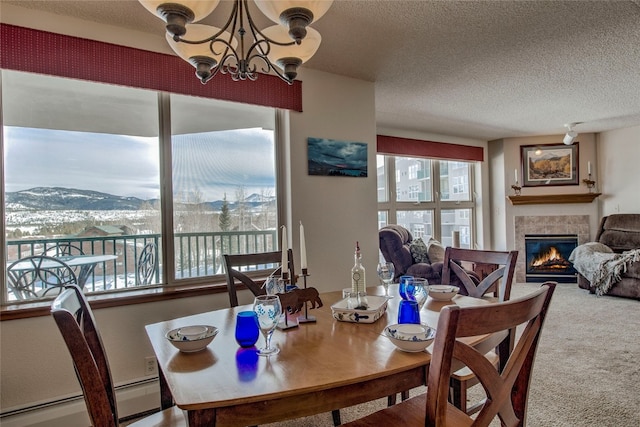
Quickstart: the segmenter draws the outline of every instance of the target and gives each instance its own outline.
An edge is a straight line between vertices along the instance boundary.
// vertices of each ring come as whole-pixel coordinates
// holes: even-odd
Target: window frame
[[[476,219],[475,162],[450,159],[433,158],[411,155],[398,155],[380,153],[376,155],[384,157],[383,164],[386,188],[387,201],[378,201],[378,215],[386,214],[387,224],[397,224],[397,211],[431,211],[433,222],[433,238],[442,242],[442,211],[451,210],[469,209],[470,215],[470,242],[471,248],[477,244],[476,234]],[[396,176],[402,172],[396,170],[396,157],[401,157],[431,160],[430,181],[433,200],[429,201],[397,201]],[[470,195],[469,200],[441,200],[440,179],[441,162],[458,162],[467,165],[468,170],[469,188]]]
[[[90,303],[97,308],[135,304],[168,299],[181,298],[216,293],[227,293],[225,273],[215,275],[184,278],[175,277],[175,263],[173,209],[173,195],[171,141],[172,140],[170,102],[170,93],[151,90],[156,93],[159,124],[158,142],[160,175],[159,184],[162,222],[161,231],[163,270],[161,283],[149,288],[132,288],[120,289],[114,292],[103,292],[89,295]],[[276,211],[278,225],[283,222],[284,198],[280,196],[283,188],[281,152],[286,133],[279,128],[288,123],[288,110],[283,110],[276,107],[268,107],[273,109],[274,119],[274,149],[275,185],[274,190],[277,200]],[[51,299],[19,301],[4,301],[4,296],[0,310],[0,320],[8,320],[29,317],[48,315]],[[4,219],[6,214],[5,203],[5,175],[0,173],[0,211]],[[4,126],[2,111],[2,73],[0,73],[0,125]],[[3,261],[7,259],[7,251],[6,244],[2,244],[0,250]],[[0,135],[0,151],[5,153],[4,130]],[[1,277],[6,277],[8,264],[4,261],[0,270]],[[6,235],[4,220],[0,232]],[[54,76],[58,78],[69,79],[63,76]],[[273,242],[278,246],[279,240]],[[5,161],[4,155],[2,159],[3,165]]]

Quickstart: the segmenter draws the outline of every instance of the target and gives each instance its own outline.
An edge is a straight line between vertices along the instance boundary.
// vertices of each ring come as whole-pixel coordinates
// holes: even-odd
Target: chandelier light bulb
[[[190,0],[181,0],[174,2],[163,0],[138,0],[147,10],[156,15],[167,23],[166,30],[173,36],[181,36],[185,34],[185,26],[190,23],[199,21],[208,16],[217,6],[220,0],[210,0],[206,1]]]
[[[264,15],[277,24],[280,24],[289,30],[290,37],[298,44],[306,37],[306,30],[307,26],[321,18],[327,11],[332,4],[334,0],[282,0],[278,1],[270,0],[254,0],[256,5]]]
[[[303,63],[310,59],[316,52],[321,42],[321,37],[320,33],[311,27],[307,27],[307,36],[302,44],[286,45],[272,44],[267,55],[270,61],[284,71],[285,75],[292,81],[297,75],[297,68]],[[289,35],[286,29],[279,25],[275,25],[262,30],[263,35],[276,42],[286,43],[289,39]]]

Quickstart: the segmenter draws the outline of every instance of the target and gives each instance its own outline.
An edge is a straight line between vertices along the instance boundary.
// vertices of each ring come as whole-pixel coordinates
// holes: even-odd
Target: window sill
[[[219,284],[181,286],[171,287],[167,286],[158,288],[125,290],[108,294],[101,294],[88,297],[91,307],[95,309],[140,304],[175,299],[193,297],[227,292],[226,284]],[[48,316],[50,315],[51,300],[35,302],[7,305],[0,308],[0,321],[22,319],[35,317]]]

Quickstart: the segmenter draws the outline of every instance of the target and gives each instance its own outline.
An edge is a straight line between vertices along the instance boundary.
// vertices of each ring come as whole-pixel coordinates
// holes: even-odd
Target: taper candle
[[[285,275],[284,274],[288,273],[288,253],[287,232],[286,227],[284,224],[282,227],[282,243],[281,241],[282,250],[281,271],[283,276]]]
[[[514,172],[515,179],[515,183],[518,183],[518,171],[516,168]]]
[[[301,269],[307,269],[307,263],[306,244],[305,240],[304,227],[301,221],[300,224],[300,249],[301,265]]]
[[[591,163],[589,160],[588,165],[588,174],[591,175]]]

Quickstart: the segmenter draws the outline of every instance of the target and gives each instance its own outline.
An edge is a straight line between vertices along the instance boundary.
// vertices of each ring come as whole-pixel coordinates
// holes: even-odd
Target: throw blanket
[[[596,242],[592,242],[580,246],[573,251],[569,259],[574,264],[574,268],[582,275],[589,280],[595,291],[598,296],[606,294],[613,285],[621,279],[621,275],[626,271],[631,263],[640,261],[640,249],[636,249],[624,252],[623,254],[614,253],[606,246]]]

